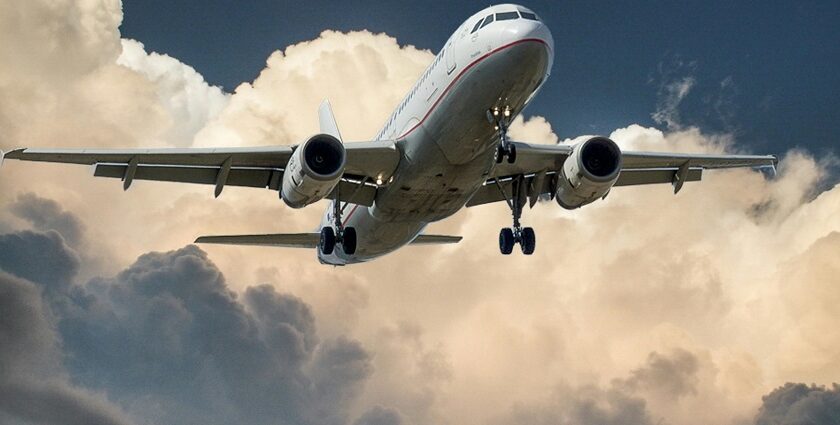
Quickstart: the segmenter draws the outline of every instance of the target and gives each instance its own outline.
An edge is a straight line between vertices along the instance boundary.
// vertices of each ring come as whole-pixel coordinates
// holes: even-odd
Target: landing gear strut
[[[530,227],[522,227],[520,221],[522,213],[522,209],[526,202],[526,181],[524,176],[519,176],[513,179],[511,186],[513,190],[512,196],[508,197],[501,184],[497,181],[495,182],[511,210],[513,218],[513,224],[512,228],[502,228],[499,235],[499,244],[500,250],[503,255],[508,255],[512,253],[515,244],[520,244],[523,254],[527,255],[531,255],[535,252],[536,239],[534,230]]]
[[[501,164],[506,156],[508,163],[513,164],[516,159],[516,147],[508,139],[507,133],[510,124],[511,114],[510,108],[506,106],[503,110],[495,107],[487,111],[487,117],[489,122],[494,125],[494,129],[499,132],[499,137],[500,141],[496,151],[496,162]]]
[[[355,227],[344,227],[342,220],[342,209],[338,194],[338,187],[335,190],[336,195],[333,204],[333,216],[334,222],[333,227],[326,227],[322,228],[320,234],[319,247],[322,253],[326,255],[332,254],[337,244],[341,245],[344,252],[349,255],[355,254],[357,243],[357,235]]]

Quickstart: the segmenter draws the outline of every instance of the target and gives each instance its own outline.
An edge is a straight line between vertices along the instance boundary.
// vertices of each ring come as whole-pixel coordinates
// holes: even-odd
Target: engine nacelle
[[[622,157],[621,150],[614,141],[605,137],[594,137],[575,146],[572,153],[565,161],[558,179],[556,197],[558,204],[566,209],[575,209],[592,202],[606,195],[617,180],[621,169]]]
[[[309,139],[295,150],[290,159],[285,170],[280,194],[285,203],[293,208],[301,208],[316,202],[328,196],[340,181],[345,168],[346,160],[346,151],[342,143],[336,138],[327,134],[318,134]]]

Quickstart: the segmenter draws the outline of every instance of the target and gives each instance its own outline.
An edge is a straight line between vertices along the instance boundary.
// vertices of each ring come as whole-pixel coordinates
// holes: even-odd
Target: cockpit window
[[[539,21],[538,20],[537,16],[533,13],[522,11],[520,10],[519,12],[522,17],[522,18],[535,21]]]
[[[477,22],[471,32],[471,33],[475,33],[481,26],[482,22],[483,24],[483,19]]]
[[[510,20],[514,20],[519,18],[519,15],[515,12],[503,12],[501,13],[497,13],[495,16],[497,21]]]
[[[491,13],[491,15],[488,15],[483,22],[480,28],[482,28],[486,26],[494,21],[494,17]]]

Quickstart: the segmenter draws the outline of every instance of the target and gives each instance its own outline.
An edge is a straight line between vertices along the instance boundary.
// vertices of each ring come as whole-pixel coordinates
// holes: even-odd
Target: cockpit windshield
[[[517,12],[502,12],[500,13],[496,13],[496,19],[497,21],[510,20],[514,20],[519,18],[519,16]]]
[[[476,23],[471,32],[471,34],[488,25],[495,21],[515,20],[516,19],[523,18],[529,20],[540,21],[534,13],[521,11],[502,12],[491,14],[480,20]]]
[[[522,18],[530,20],[537,21],[539,20],[535,14],[533,13],[522,11],[520,9],[519,13],[522,17]]]

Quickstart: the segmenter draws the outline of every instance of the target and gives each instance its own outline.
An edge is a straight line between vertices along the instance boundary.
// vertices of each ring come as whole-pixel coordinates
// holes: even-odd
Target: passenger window
[[[495,16],[497,21],[510,20],[514,20],[519,18],[519,15],[515,12],[503,12],[501,13],[497,13]]]
[[[522,17],[522,18],[535,21],[538,21],[538,19],[534,13],[519,11],[519,12]]]
[[[475,25],[471,32],[471,33],[475,33],[480,27],[483,21],[484,20],[479,20]]]
[[[489,24],[493,22],[494,18],[495,17],[491,14],[492,15],[488,15],[483,22],[480,28],[483,28]]]

